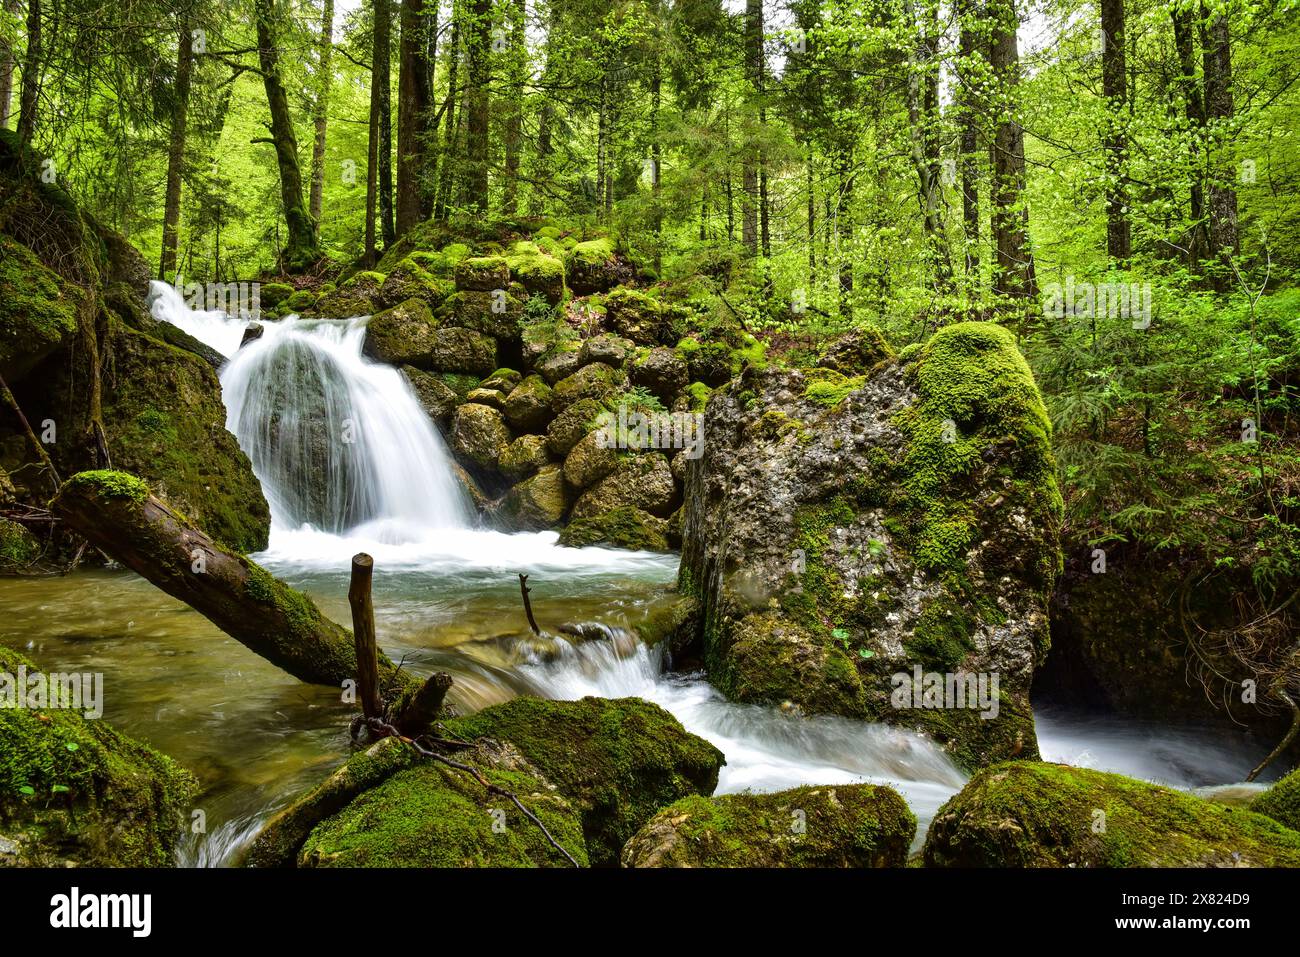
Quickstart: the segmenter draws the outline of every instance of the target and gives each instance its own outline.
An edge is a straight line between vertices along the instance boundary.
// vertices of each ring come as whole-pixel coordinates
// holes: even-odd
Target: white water
[[[366,320],[308,321],[292,316],[266,326],[261,338],[239,348],[246,322],[217,313],[191,312],[172,288],[154,283],[155,313],[231,357],[220,372],[229,426],[249,456],[272,510],[271,546],[257,558],[290,579],[340,571],[354,552],[368,551],[384,571],[410,575],[414,589],[427,588],[429,580],[551,572],[555,576],[612,575],[668,580],[672,558],[612,549],[559,547],[556,533],[510,534],[473,527],[472,511],[449,466],[448,451],[399,372],[361,356]],[[962,786],[966,777],[933,742],[916,733],[840,718],[801,718],[773,708],[729,703],[701,677],[665,674],[661,653],[612,628],[609,639],[557,644],[558,654],[519,665],[519,676],[539,695],[560,699],[637,696],[659,704],[726,754],[718,792],[773,791],[808,784],[879,783],[902,792],[919,819],[917,846],[939,806]],[[1188,789],[1240,781],[1253,760],[1234,742],[1205,733],[1141,728],[1128,722],[1081,722],[1067,717],[1041,716],[1038,723],[1043,758],[1108,770]],[[228,823],[184,858],[191,863],[222,863],[258,829],[256,818]]]

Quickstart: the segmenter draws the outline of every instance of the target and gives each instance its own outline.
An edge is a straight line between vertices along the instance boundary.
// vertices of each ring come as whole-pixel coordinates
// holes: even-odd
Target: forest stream
[[[659,704],[726,754],[717,792],[774,791],[805,784],[882,783],[898,789],[919,819],[915,850],[939,807],[967,780],[942,750],[921,734],[844,718],[804,717],[775,707],[729,703],[698,674],[670,672],[662,648],[643,645],[632,630],[665,596],[677,573],[677,556],[611,549],[559,547],[555,532],[504,534],[481,525],[452,476],[446,448],[398,371],[361,356],[365,320],[268,322],[260,339],[239,348],[245,323],[218,313],[191,313],[173,290],[155,283],[155,313],[233,358],[220,372],[230,428],[253,463],[273,513],[270,548],[252,557],[286,582],[310,595],[329,618],[346,623],[349,559],[363,550],[375,558],[374,599],[380,644],[391,658],[418,674],[447,670],[456,680],[449,700],[468,712],[526,693],[556,699],[638,696]],[[129,572],[86,569],[65,577],[0,580],[0,641],[64,670],[104,673],[104,718],[191,768],[200,777],[204,833],[188,837],[176,851],[182,866],[229,865],[272,813],[316,784],[349,754],[348,723],[354,709],[333,689],[301,683],[238,644],[197,613]],[[1219,730],[1156,726],[1089,715],[1039,709],[1037,728],[1043,759],[1112,771],[1181,788],[1234,791],[1266,746]],[[295,467],[319,429],[349,431],[365,439],[337,444],[325,483]],[[527,630],[516,576],[527,573],[542,638]],[[561,624],[598,621],[606,628],[582,640],[561,634]],[[347,497],[322,497],[321,488],[348,488]]]

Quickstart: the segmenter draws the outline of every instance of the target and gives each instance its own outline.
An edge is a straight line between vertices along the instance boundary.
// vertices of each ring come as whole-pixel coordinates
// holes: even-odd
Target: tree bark
[[[759,250],[759,215],[760,193],[759,173],[760,159],[758,146],[750,141],[744,143],[742,157],[742,243],[749,255],[756,256]],[[757,119],[763,68],[763,17],[762,0],[746,0],[744,31],[745,73],[751,102],[755,107],[751,121]],[[746,139],[752,140],[753,130],[746,132]]]
[[[27,27],[27,47],[23,61],[20,94],[20,112],[17,131],[20,142],[30,146],[35,131],[42,47],[42,17],[41,0],[28,0]]]
[[[328,107],[332,85],[332,31],[334,16],[334,0],[324,0],[320,33],[317,46],[318,52],[318,77],[316,98],[313,107],[314,138],[311,166],[311,180],[309,207],[311,218],[319,224],[323,209],[323,190],[328,118]]]
[[[399,79],[396,233],[399,237],[428,217],[430,211],[423,180],[426,170],[426,143],[428,115],[431,104],[431,80],[426,32],[424,0],[402,0]]]
[[[506,8],[506,16],[509,23],[510,49],[509,82],[510,102],[507,106],[503,135],[505,157],[503,183],[502,214],[507,217],[514,217],[518,210],[518,192],[521,157],[523,104],[527,61],[525,30],[526,11],[525,0],[512,0]]]
[[[366,553],[358,553],[352,559],[350,584],[348,598],[352,616],[354,643],[357,661],[357,690],[364,718],[381,718],[383,709],[379,678],[378,654],[372,598],[373,558]]]
[[[392,0],[374,0],[374,44],[372,74],[372,90],[377,91],[377,100],[372,103],[377,113],[378,145],[378,187],[381,233],[386,248],[392,245],[396,238],[393,202],[394,185],[392,161],[391,80],[391,46]]]
[[[1107,101],[1107,131],[1104,141],[1107,223],[1107,253],[1112,260],[1123,262],[1131,256],[1131,239],[1127,193],[1124,182],[1127,139],[1125,130],[1127,110],[1127,88],[1125,46],[1125,15],[1124,0],[1100,0],[1102,51],[1103,93]]]
[[[973,91],[975,75],[980,66],[981,53],[975,21],[977,14],[974,0],[966,0],[959,9],[960,26],[958,71],[961,90],[959,97],[959,145],[965,256],[964,260],[965,272],[970,281],[977,282],[979,277],[979,257],[980,225],[979,202],[978,125]]]
[[[1211,252],[1224,266],[1213,279],[1219,288],[1226,288],[1232,276],[1225,262],[1239,251],[1238,215],[1234,168],[1222,158],[1230,153],[1234,107],[1229,25],[1222,12],[1211,16],[1202,5],[1201,40],[1202,48],[1206,121],[1213,158],[1207,196],[1208,228]]]
[[[193,43],[188,24],[182,24],[179,34],[175,96],[169,145],[159,277],[162,281],[175,280],[182,185],[186,149],[187,127],[193,57]]]
[[[116,472],[105,480],[102,473],[80,473],[65,483],[51,504],[51,511],[68,526],[106,554],[197,611],[249,649],[304,682],[339,687],[357,676],[357,660],[353,639],[348,631],[322,615],[311,600],[288,586],[245,557],[224,548],[155,496],[131,494],[128,476]],[[398,671],[386,657],[379,656],[379,677],[391,696],[419,687],[417,679]]]
[[[455,193],[455,170],[454,155],[459,117],[457,110],[457,89],[461,48],[461,27],[463,14],[459,0],[453,0],[452,15],[452,30],[448,52],[448,86],[443,111],[445,115],[445,133],[440,164],[441,170],[438,184],[434,215],[438,219],[444,218],[447,207]]]
[[[0,129],[7,129],[11,118],[13,87],[13,77],[16,64],[14,49],[10,43],[0,42]],[[7,16],[15,17],[20,9],[20,0],[5,0],[3,8]]]
[[[1184,101],[1184,110],[1190,126],[1189,145],[1191,176],[1189,191],[1190,217],[1193,223],[1186,240],[1189,266],[1197,263],[1208,247],[1209,238],[1204,217],[1204,192],[1199,170],[1200,139],[1204,134],[1205,118],[1201,87],[1197,74],[1192,12],[1190,7],[1176,7],[1171,13],[1176,51],[1179,63],[1180,85]]]
[[[489,60],[492,6],[491,0],[470,0],[470,19],[467,42],[468,86],[466,128],[467,133],[466,154],[468,168],[465,183],[465,195],[466,205],[485,213],[489,202],[489,152],[490,64]]]
[[[1014,0],[993,0],[988,6],[992,31],[989,60],[996,87],[996,114],[998,118],[993,146],[992,231],[996,252],[993,287],[995,294],[1026,300],[1025,309],[1027,316],[1034,311],[1029,303],[1038,297],[1034,264],[1028,241],[1029,215],[1024,195],[1025,171],[1023,130],[1018,122],[1017,91],[1020,71],[1017,37],[1018,19]]]
[[[953,273],[944,220],[939,131],[937,20],[937,6],[928,2],[920,20],[915,15],[908,0],[905,5],[916,35],[908,77],[907,90],[912,162],[918,178],[918,197],[936,291],[944,294],[952,291]]]
[[[287,227],[288,239],[283,255],[284,265],[291,270],[304,270],[319,258],[319,243],[316,223],[304,204],[302,178],[290,104],[279,75],[275,33],[273,25],[273,0],[256,0],[255,14],[260,68],[271,119],[271,133],[276,154],[281,190],[282,205]]]

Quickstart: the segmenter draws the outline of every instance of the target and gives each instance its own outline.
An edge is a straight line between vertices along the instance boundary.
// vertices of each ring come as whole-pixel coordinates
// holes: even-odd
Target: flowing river
[[[554,532],[507,534],[480,526],[449,467],[449,453],[398,371],[361,356],[365,321],[281,320],[240,350],[245,322],[219,313],[192,312],[172,288],[155,283],[153,311],[231,357],[220,372],[230,428],[250,458],[273,511],[270,547],[254,559],[313,597],[327,616],[350,621],[346,595],[351,555],[364,550],[375,558],[374,600],[380,645],[414,673],[447,670],[456,680],[449,700],[467,712],[525,693],[554,698],[638,696],[659,704],[726,754],[718,793],[858,782],[889,784],[905,797],[920,821],[917,847],[938,807],[962,786],[966,777],[928,738],[891,727],[838,718],[790,716],[775,708],[729,703],[699,675],[667,672],[661,651],[638,642],[631,629],[665,598],[676,576],[677,556],[599,548],[563,548]],[[349,752],[348,724],[354,709],[333,689],[302,684],[255,655],[196,613],[127,571],[85,570],[63,578],[0,579],[0,642],[25,651],[47,669],[104,673],[104,719],[170,755],[200,777],[202,828],[177,849],[181,866],[229,865],[270,815],[324,778]],[[1216,730],[1160,727],[1058,712],[1037,715],[1043,758],[1132,775],[1182,788],[1232,791],[1268,746]],[[516,575],[529,574],[534,609],[545,638],[534,638],[524,620]],[[584,641],[557,636],[567,622],[602,622],[607,633]]]

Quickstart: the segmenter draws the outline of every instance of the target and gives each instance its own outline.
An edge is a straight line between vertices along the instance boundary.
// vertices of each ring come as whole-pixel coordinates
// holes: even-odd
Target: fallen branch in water
[[[530,599],[530,590],[527,586],[528,575],[520,573],[519,576],[522,598],[529,625],[534,635],[540,636],[541,633],[533,614]]]

